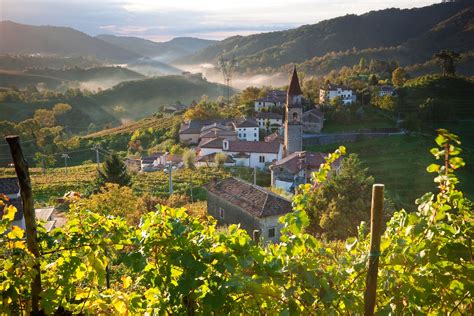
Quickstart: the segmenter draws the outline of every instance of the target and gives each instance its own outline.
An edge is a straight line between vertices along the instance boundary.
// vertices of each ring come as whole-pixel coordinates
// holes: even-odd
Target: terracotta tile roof
[[[288,95],[294,96],[295,95],[301,95],[303,94],[301,89],[297,73],[296,66],[295,66],[293,70],[293,72],[292,76],[288,90]]]
[[[319,169],[320,165],[325,162],[326,153],[316,152],[298,151],[300,152],[295,152],[280,160],[273,163],[271,167],[273,168],[278,167],[284,168],[293,174],[296,174],[300,171],[304,169],[309,170],[315,170]]]
[[[257,153],[272,153],[277,154],[280,149],[280,143],[278,142],[251,141],[242,141],[239,140],[235,141],[229,141],[229,149],[225,151],[234,152],[243,152],[250,153],[248,152]]]
[[[174,164],[178,164],[183,162],[183,160],[182,155],[172,154],[168,155],[167,154],[166,161],[168,162],[172,162]]]
[[[207,140],[203,142],[198,145],[198,148],[218,148],[222,149],[223,145],[223,139],[221,138],[216,138],[208,140]]]
[[[10,195],[13,194],[17,194],[20,190],[20,189],[17,178],[15,177],[11,177],[9,178],[1,178],[0,181],[0,194]]]
[[[219,196],[221,198],[255,216],[261,218],[271,216],[282,215],[292,211],[291,201],[285,199],[263,188],[237,178],[232,177],[218,181],[214,181],[205,185],[207,191]]]
[[[276,132],[273,133],[269,135],[264,138],[265,142],[272,142],[277,141],[282,142],[284,141],[284,137]]]
[[[256,119],[270,119],[281,120],[283,119],[283,115],[277,113],[271,112],[258,112],[256,115]]]
[[[211,163],[215,161],[215,157],[217,154],[218,153],[213,153],[203,156],[198,156],[196,159],[196,161],[201,162],[211,162]],[[230,155],[226,155],[227,159],[226,159],[225,163],[233,163],[235,162]]]
[[[205,131],[201,133],[200,137],[201,139],[205,138],[209,139],[210,138],[219,138],[217,137],[225,138],[225,136],[237,136],[237,134],[235,131],[231,130],[220,130],[216,131]]]
[[[211,119],[209,120],[192,120],[186,123],[182,123],[179,133],[182,134],[196,134],[200,133],[202,128],[205,126],[211,125],[215,123],[221,124],[223,125],[230,120],[218,119]]]
[[[236,122],[235,126],[238,128],[253,128],[258,127],[258,125],[256,121],[253,119],[247,118],[243,120],[241,120],[238,122]]]

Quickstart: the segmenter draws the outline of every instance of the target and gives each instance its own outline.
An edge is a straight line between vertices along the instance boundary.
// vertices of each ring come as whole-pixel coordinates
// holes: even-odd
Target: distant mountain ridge
[[[423,51],[428,43],[431,55],[433,49],[446,48],[451,48],[459,50],[474,50],[473,41],[465,38],[473,34],[472,22],[474,18],[472,10],[473,2],[465,0],[452,3],[442,3],[420,8],[408,9],[388,9],[377,11],[373,11],[360,15],[348,15],[320,22],[313,25],[305,25],[298,28],[284,31],[257,34],[248,36],[234,36],[210,46],[180,60],[184,63],[215,63],[222,54],[227,57],[234,56],[239,60],[240,69],[253,69],[278,68],[293,63],[300,63],[335,52],[342,52],[350,50],[357,51],[366,49],[385,48],[403,46],[409,50]],[[457,17],[471,26],[462,34],[457,33],[460,27],[444,28],[444,33],[439,32],[438,27],[443,29],[442,22],[454,26]],[[432,43],[435,39],[440,43]]]
[[[0,21],[0,38],[2,43],[8,43],[0,45],[0,54],[48,54],[64,56],[94,56],[101,59],[117,61],[125,61],[142,57],[135,53],[93,37],[81,32],[68,27],[44,26],[34,26],[21,24],[10,21]]]
[[[162,62],[171,62],[176,59],[193,53],[217,42],[217,41],[188,37],[180,37],[164,42],[156,42],[136,37],[127,37],[103,34],[95,37],[97,38],[114,45],[131,51],[137,54],[147,57],[155,59]]]
[[[162,62],[169,62],[177,58],[193,53],[216,42],[214,41],[188,37],[176,38],[166,42],[155,42],[135,37],[123,37],[111,35],[101,35],[93,37],[69,27],[49,26],[39,26],[27,25],[9,21],[0,21],[0,54],[32,54],[55,55],[65,57],[89,56],[112,62],[129,62],[144,58],[154,58]]]

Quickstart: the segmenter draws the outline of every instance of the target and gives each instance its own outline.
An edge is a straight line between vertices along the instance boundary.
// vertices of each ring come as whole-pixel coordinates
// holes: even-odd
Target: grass
[[[322,146],[308,146],[307,150],[326,152],[331,152],[341,145],[346,146],[348,153],[357,153],[370,174],[374,176],[376,182],[385,184],[387,193],[397,206],[413,210],[415,206],[414,200],[427,192],[433,192],[437,190],[433,181],[434,175],[426,172],[426,167],[430,164],[435,162],[435,158],[429,153],[429,149],[436,146],[434,142],[434,135],[425,136],[417,134],[418,135],[400,135],[383,138],[366,140],[344,144],[334,144]],[[466,145],[473,149],[466,150],[462,155],[466,162],[466,167],[459,171],[459,175],[461,182],[460,187],[469,198],[474,197],[474,183],[472,179],[474,159],[474,144],[469,144],[470,140],[465,137]]]
[[[331,133],[352,132],[356,132],[360,131],[364,129],[381,128],[392,128],[396,127],[396,122],[388,117],[383,115],[377,110],[366,107],[363,118],[357,118],[356,115],[352,114],[351,122],[347,123],[340,123],[333,121],[335,120],[328,119],[324,122],[324,126],[321,133]]]

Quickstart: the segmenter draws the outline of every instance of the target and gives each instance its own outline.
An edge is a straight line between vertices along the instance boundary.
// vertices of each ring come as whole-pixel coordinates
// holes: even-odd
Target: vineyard
[[[89,164],[85,165],[77,166],[67,168],[67,173],[65,168],[56,168],[48,169],[44,175],[42,168],[30,168],[30,174],[32,182],[34,197],[36,201],[45,203],[49,201],[50,197],[60,197],[69,191],[82,191],[89,186],[93,184],[97,175],[96,166],[95,164]],[[0,177],[14,177],[16,176],[14,168],[0,168]]]
[[[181,120],[179,116],[174,116],[172,117],[152,117],[141,120],[137,122],[113,128],[103,130],[98,132],[92,133],[83,137],[85,139],[92,139],[106,136],[129,133],[130,134],[137,130],[144,130],[150,128],[164,129],[168,129]]]
[[[435,182],[441,190],[437,194],[427,193],[417,200],[418,210],[410,213],[404,210],[394,213],[381,237],[380,252],[369,252],[370,233],[366,223],[360,223],[357,236],[344,241],[326,242],[304,232],[310,222],[305,211],[313,185],[303,185],[293,200],[294,211],[279,219],[284,226],[280,243],[264,244],[253,241],[246,233],[234,224],[226,230],[218,229],[212,218],[199,219],[188,215],[185,209],[162,207],[143,216],[139,226],[130,226],[121,218],[99,215],[79,201],[70,211],[69,221],[64,228],[58,228],[49,233],[39,228],[38,238],[40,251],[35,256],[27,248],[23,230],[16,227],[8,231],[16,209],[8,206],[0,222],[0,289],[2,293],[0,314],[26,314],[33,310],[36,314],[68,313],[125,315],[130,314],[247,314],[316,315],[361,313],[364,309],[364,291],[368,259],[375,257],[380,261],[375,309],[377,314],[428,314],[461,315],[472,314],[472,300],[474,267],[472,252],[472,240],[474,236],[473,205],[456,187],[458,181],[454,172],[464,165],[455,135],[441,133],[437,138],[438,147],[432,150],[433,155],[443,160],[428,167],[427,171],[435,174]],[[330,171],[330,163],[344,154],[345,148],[339,148],[314,176],[315,181],[324,181]],[[32,287],[36,276],[40,276],[41,285]]]

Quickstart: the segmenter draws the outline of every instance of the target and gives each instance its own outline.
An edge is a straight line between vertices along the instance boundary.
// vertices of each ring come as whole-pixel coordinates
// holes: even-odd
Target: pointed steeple
[[[296,66],[294,66],[294,68],[290,84],[288,90],[288,95],[292,96],[301,95],[303,94],[301,90],[301,89],[297,73]]]

